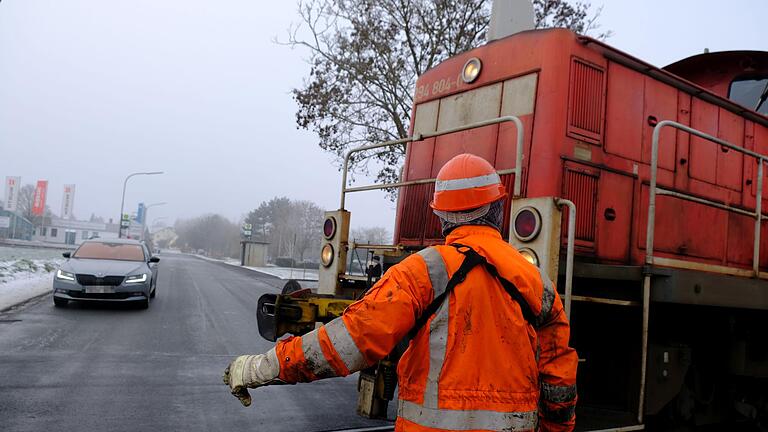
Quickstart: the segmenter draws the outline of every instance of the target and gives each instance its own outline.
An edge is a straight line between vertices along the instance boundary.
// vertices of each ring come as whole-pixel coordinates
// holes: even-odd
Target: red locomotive
[[[572,343],[582,359],[579,370],[580,428],[595,427],[610,430],[641,430],[649,424],[701,425],[736,420],[766,425],[768,421],[768,228],[764,222],[767,188],[762,168],[768,157],[768,52],[704,53],[659,69],[601,42],[563,29],[520,32],[449,59],[418,78],[410,138],[364,147],[354,152],[392,145],[408,145],[401,183],[381,186],[347,187],[345,166],[340,210],[327,213],[319,293],[341,295],[358,292],[363,278],[346,272],[348,251],[362,246],[348,242],[349,213],[344,210],[344,194],[379,187],[400,187],[394,246],[363,246],[380,252],[390,265],[413,251],[442,241],[439,222],[428,207],[437,172],[445,162],[458,153],[474,153],[494,163],[513,198],[507,202],[504,234],[521,252],[556,279],[572,323]]]

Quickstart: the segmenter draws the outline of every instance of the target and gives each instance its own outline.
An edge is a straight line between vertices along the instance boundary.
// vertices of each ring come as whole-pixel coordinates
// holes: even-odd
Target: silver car
[[[135,240],[120,239],[84,241],[74,253],[64,252],[63,256],[67,259],[56,272],[53,283],[53,300],[56,307],[66,306],[69,301],[137,302],[143,308],[149,308],[150,299],[156,296],[156,286],[158,257],[153,257],[145,245]]]

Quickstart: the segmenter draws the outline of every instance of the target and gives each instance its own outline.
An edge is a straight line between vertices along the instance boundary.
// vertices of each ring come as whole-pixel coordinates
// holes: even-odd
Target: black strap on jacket
[[[524,317],[532,326],[536,327],[536,322],[535,315],[527,302],[514,284],[510,281],[500,276],[497,270],[492,264],[488,263],[486,259],[469,246],[454,243],[450,245],[458,250],[458,252],[463,254],[464,258],[459,268],[451,277],[447,284],[445,291],[434,299],[417,320],[409,335],[412,339],[433,315],[434,315],[445,299],[457,285],[465,281],[466,277],[471,270],[479,264],[483,264],[486,270],[493,276],[499,280],[505,290],[510,296],[514,300],[519,304]]]

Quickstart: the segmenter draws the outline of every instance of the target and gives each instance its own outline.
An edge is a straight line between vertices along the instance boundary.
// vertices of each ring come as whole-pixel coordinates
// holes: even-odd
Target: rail
[[[423,179],[383,184],[378,184],[351,188],[346,186],[349,168],[349,162],[353,154],[374,149],[402,145],[417,141],[486,126],[507,122],[513,122],[516,126],[516,161],[515,168],[499,171],[499,174],[515,173],[514,189],[513,198],[520,196],[523,152],[523,123],[517,116],[503,116],[445,130],[415,135],[401,139],[383,142],[359,147],[351,150],[346,153],[343,164],[340,209],[344,210],[347,193],[373,190],[396,188],[417,184],[434,183],[436,179]]]
[[[671,196],[739,214],[755,218],[753,253],[753,273],[755,277],[760,277],[759,266],[761,226],[761,221],[766,218],[762,213],[763,173],[763,164],[768,161],[768,156],[763,155],[743,148],[716,137],[671,120],[665,120],[656,124],[652,135],[651,174],[649,189],[649,201],[646,240],[646,254],[645,263],[649,266],[654,264],[653,248],[654,244],[656,201],[657,194]],[[677,129],[748,156],[755,158],[758,162],[755,211],[753,212],[690,195],[657,187],[658,156],[660,133],[664,127]],[[647,371],[648,336],[651,280],[651,275],[646,273],[643,284],[642,348],[639,407],[638,411],[638,421],[642,422],[643,417],[645,390],[645,383]]]

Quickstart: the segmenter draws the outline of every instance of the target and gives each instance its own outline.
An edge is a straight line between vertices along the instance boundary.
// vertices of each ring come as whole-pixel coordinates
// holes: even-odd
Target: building
[[[241,266],[262,267],[266,266],[266,262],[267,248],[270,243],[250,240],[241,240]]]
[[[0,209],[0,239],[31,240],[34,232],[34,226],[32,222],[18,214],[18,213]]]
[[[44,225],[36,227],[33,240],[42,241],[49,243],[56,243],[72,245],[77,245],[88,239],[95,238],[101,238],[105,239],[118,238],[118,224],[97,222],[80,221],[69,219],[63,219],[56,217],[46,217]]]

